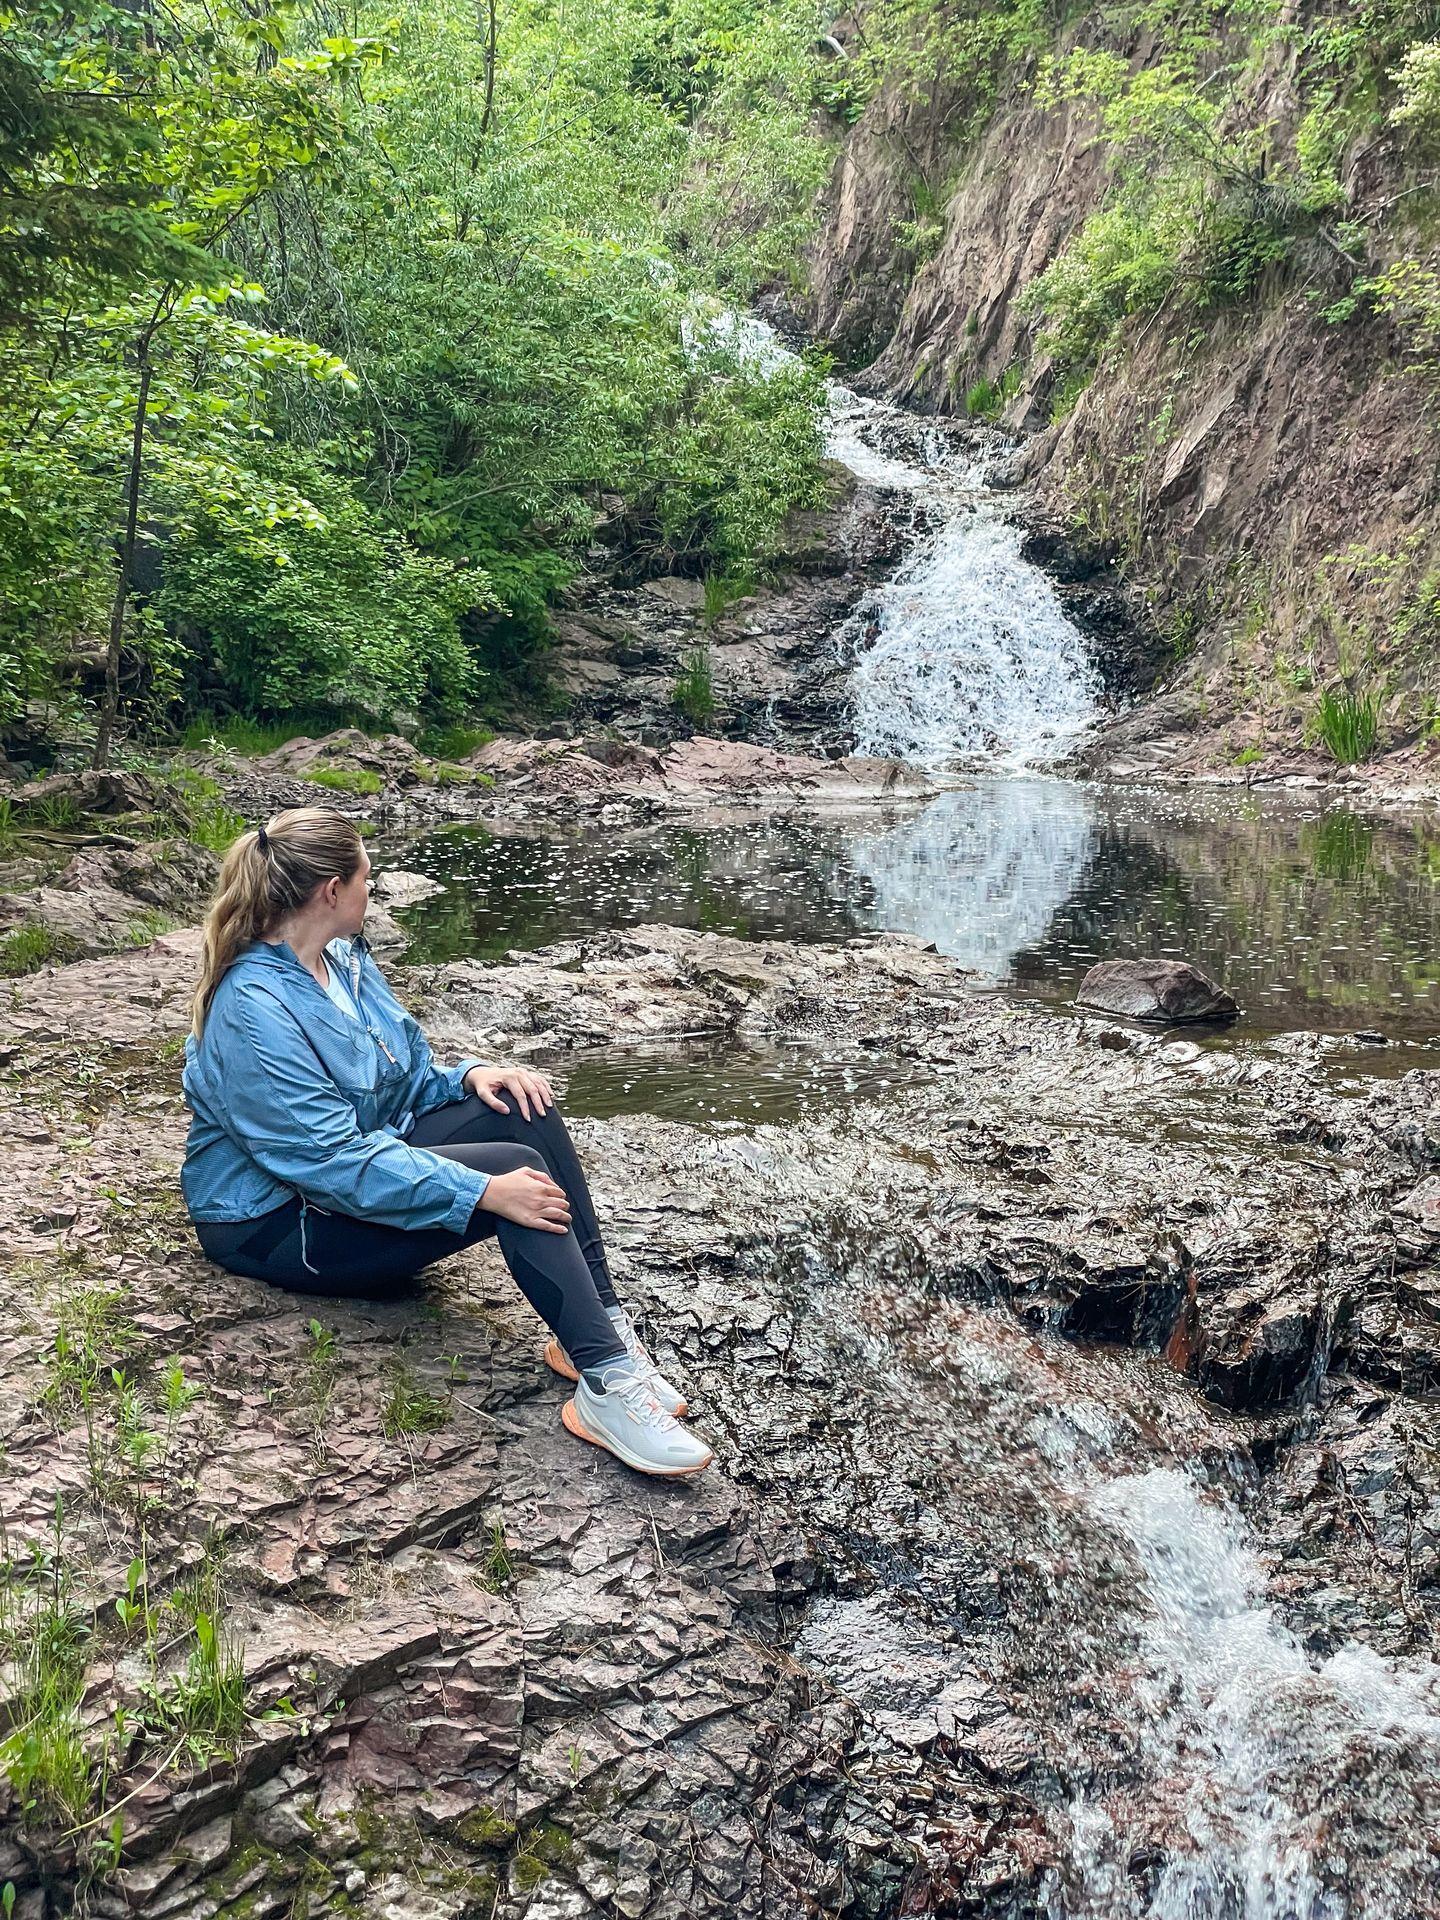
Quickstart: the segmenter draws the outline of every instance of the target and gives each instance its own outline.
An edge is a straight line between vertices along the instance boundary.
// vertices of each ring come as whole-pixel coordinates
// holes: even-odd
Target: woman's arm
[[[439,1227],[464,1232],[489,1177],[460,1163],[407,1145],[390,1132],[361,1133],[354,1111],[320,1061],[293,1015],[266,990],[241,984],[212,1019],[220,1029],[213,1036],[224,1070],[220,1086],[229,1130],[243,1148],[267,1173],[314,1203],[343,1213],[407,1229]]]

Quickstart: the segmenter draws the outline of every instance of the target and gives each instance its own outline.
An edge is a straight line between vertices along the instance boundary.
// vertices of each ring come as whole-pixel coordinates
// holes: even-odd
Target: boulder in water
[[[1075,1004],[1139,1020],[1172,1023],[1235,1019],[1241,1009],[1227,991],[1190,963],[1152,958],[1137,960],[1111,960],[1094,965],[1081,982]]]

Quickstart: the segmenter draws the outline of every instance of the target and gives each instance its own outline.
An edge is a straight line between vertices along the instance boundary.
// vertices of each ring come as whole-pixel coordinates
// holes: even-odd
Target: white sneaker
[[[674,1477],[698,1473],[713,1462],[713,1450],[669,1414],[656,1398],[649,1376],[628,1358],[608,1362],[601,1375],[602,1391],[596,1391],[583,1376],[577,1382],[574,1395],[562,1408],[562,1422],[571,1433],[611,1452],[632,1468],[646,1474]]]
[[[636,1367],[647,1374],[652,1391],[666,1412],[677,1418],[685,1416],[689,1410],[685,1396],[663,1376],[640,1341],[627,1313],[620,1307],[605,1309],[622,1340],[627,1354]],[[580,1380],[580,1373],[558,1339],[552,1337],[544,1351],[544,1360],[556,1373],[573,1382]]]

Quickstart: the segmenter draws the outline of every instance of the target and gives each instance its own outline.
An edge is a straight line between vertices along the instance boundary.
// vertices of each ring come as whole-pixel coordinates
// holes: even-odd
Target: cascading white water
[[[1135,1834],[1126,1831],[1125,1811],[1088,1797],[1071,1806],[1074,1869],[1070,1892],[1056,1909],[1069,1920],[1298,1920],[1393,1920],[1386,1893],[1363,1895],[1352,1886],[1343,1897],[1321,1877],[1320,1861],[1340,1846],[1334,1822],[1347,1782],[1385,1771],[1403,1755],[1410,1779],[1434,1780],[1440,1767],[1440,1668],[1428,1663],[1392,1664],[1353,1642],[1315,1662],[1264,1599],[1264,1576],[1234,1509],[1205,1497],[1194,1476],[1177,1468],[1158,1468],[1111,1481],[1088,1495],[1091,1510],[1131,1546],[1141,1571],[1134,1655],[1117,1659],[1129,1697],[1118,1709],[1133,1721],[1136,1757],[1155,1794],[1168,1800],[1171,1837],[1157,1884],[1142,1896],[1128,1870]],[[1394,1843],[1397,1856],[1421,1837],[1400,1818]],[[1427,1815],[1421,1805],[1406,1812],[1422,1829]]]
[[[992,505],[964,505],[952,511],[935,534],[922,541],[900,572],[876,593],[871,618],[879,630],[856,664],[851,681],[859,751],[939,769],[979,761],[1016,766],[1041,765],[1064,754],[1095,717],[1095,685],[1081,638],[1062,610],[1048,580],[1022,558],[1020,530]]]
[[[977,762],[1003,767],[1041,766],[1062,756],[1095,719],[1098,684],[1083,638],[1064,612],[1049,580],[1022,555],[1022,534],[1001,498],[983,485],[984,460],[912,414],[830,383],[826,450],[863,482],[923,499],[932,524],[918,535],[906,563],[858,611],[842,640],[857,651],[851,682],[855,731],[860,752],[940,770]],[[759,368],[778,366],[792,357],[772,329],[753,317],[727,315],[710,327]]]
[[[832,386],[829,451],[865,482],[923,496],[938,524],[920,535],[900,571],[876,591],[853,621],[849,638],[859,654],[851,679],[859,751],[937,769],[978,761],[1005,766],[1043,765],[1064,753],[1094,719],[1098,687],[1082,637],[1064,612],[1048,579],[1022,557],[1022,533],[981,479],[984,462],[948,445],[936,429],[919,436],[920,465],[895,458],[880,445],[895,429],[898,411]],[[903,417],[908,439],[915,441],[914,421]]]

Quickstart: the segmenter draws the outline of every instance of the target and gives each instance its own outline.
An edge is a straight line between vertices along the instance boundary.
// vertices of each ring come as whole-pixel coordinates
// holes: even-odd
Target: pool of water
[[[991,778],[919,803],[837,813],[798,811],[751,819],[720,814],[618,833],[450,829],[393,852],[392,861],[440,880],[448,891],[402,914],[416,960],[498,956],[593,931],[659,921],[754,940],[840,941],[881,929],[921,934],[993,985],[1055,1004],[1067,1004],[1088,967],[1101,958],[1159,956],[1190,960],[1226,985],[1245,1009],[1241,1031],[1263,1034],[1306,1028],[1339,1034],[1375,1026],[1394,1039],[1431,1040],[1440,1028],[1440,827],[1359,814],[1341,806],[1227,790],[1111,788],[1040,778]]]
[[[792,1121],[854,1100],[883,1099],[894,1091],[935,1077],[921,1062],[877,1058],[856,1049],[801,1042],[763,1046],[738,1043],[726,1036],[624,1047],[562,1057],[551,1069],[563,1093],[565,1112],[572,1117],[605,1118],[629,1114],[646,1114],[723,1131]]]

